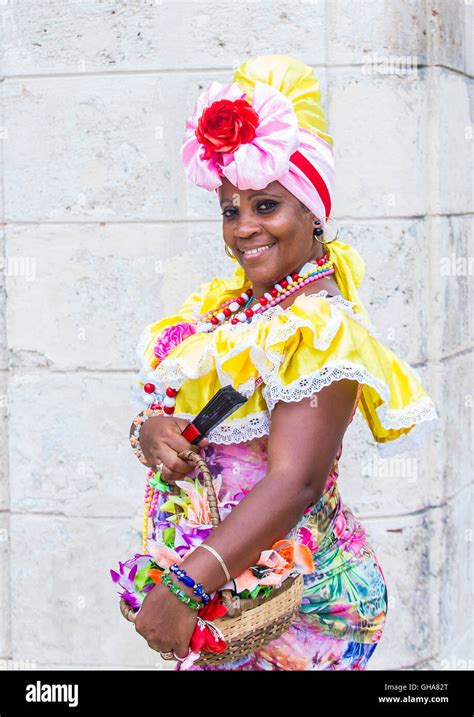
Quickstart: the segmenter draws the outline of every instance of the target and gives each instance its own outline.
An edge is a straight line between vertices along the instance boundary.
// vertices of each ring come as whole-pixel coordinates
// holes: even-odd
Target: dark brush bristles
[[[223,421],[241,405],[245,403],[247,399],[230,385],[220,388],[219,390],[199,413],[192,422],[203,436]]]

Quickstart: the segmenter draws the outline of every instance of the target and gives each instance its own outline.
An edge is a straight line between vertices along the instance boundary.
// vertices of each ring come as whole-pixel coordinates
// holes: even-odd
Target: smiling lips
[[[275,242],[269,244],[254,248],[255,249],[245,250],[239,250],[246,258],[249,257],[253,257],[262,255],[264,253],[273,246],[274,246]]]

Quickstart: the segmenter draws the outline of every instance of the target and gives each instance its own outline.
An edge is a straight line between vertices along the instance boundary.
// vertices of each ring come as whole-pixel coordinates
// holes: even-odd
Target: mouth
[[[238,250],[244,256],[246,260],[253,260],[267,253],[277,242],[274,242],[247,250]]]

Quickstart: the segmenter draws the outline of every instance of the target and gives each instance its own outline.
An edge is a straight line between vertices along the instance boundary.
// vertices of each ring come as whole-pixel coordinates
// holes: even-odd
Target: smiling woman
[[[181,155],[188,177],[198,185],[217,192],[221,205],[224,243],[236,266],[231,278],[215,277],[187,298],[175,315],[162,318],[144,329],[137,349],[142,362],[135,393],[140,409],[149,407],[158,413],[132,423],[135,451],[152,472],[161,463],[161,481],[151,477],[145,510],[153,522],[151,538],[144,524],[144,550],[111,574],[132,608],[140,607],[135,624],[138,633],[166,659],[177,659],[176,670],[362,670],[381,639],[387,615],[387,588],[383,572],[363,525],[342,500],[338,487],[339,465],[344,434],[358,407],[383,456],[408,448],[439,423],[436,409],[413,369],[379,341],[357,291],[364,275],[364,262],[355,249],[326,234],[334,190],[331,140],[319,99],[319,84],[310,67],[290,57],[269,54],[243,63],[229,86],[215,82],[199,97],[192,117],[188,118]],[[296,617],[287,631],[241,658],[219,664],[196,664],[201,651],[222,651],[222,641],[211,620],[220,614],[219,590],[230,589],[242,598],[268,596],[295,572],[304,575],[304,590]],[[207,496],[198,483],[198,469],[176,455],[191,446],[180,433],[189,419],[194,418],[222,386],[230,384],[248,399],[199,445],[213,478],[220,524],[213,528]],[[137,439],[135,422],[141,425]]]
[[[240,190],[223,177],[220,193],[220,201],[223,218],[223,237],[227,247],[232,251],[235,258],[242,266],[253,287],[253,301],[258,300],[273,288],[275,277],[285,277],[298,271],[302,264],[324,258],[323,246],[316,241],[313,234],[315,217],[297,198],[276,181],[270,183],[266,189],[257,191]],[[331,276],[319,277],[317,288],[300,287],[295,294],[325,289],[331,294],[339,294],[338,285]]]

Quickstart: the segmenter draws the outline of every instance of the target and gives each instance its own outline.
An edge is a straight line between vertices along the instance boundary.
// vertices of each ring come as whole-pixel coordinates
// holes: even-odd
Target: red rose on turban
[[[243,99],[232,100],[223,99],[214,102],[204,110],[198,122],[195,132],[197,139],[205,147],[205,152],[202,158],[208,160],[216,152],[230,153],[235,151],[241,145],[252,141],[256,134],[255,129],[259,121],[259,117],[257,113],[247,101]]]

